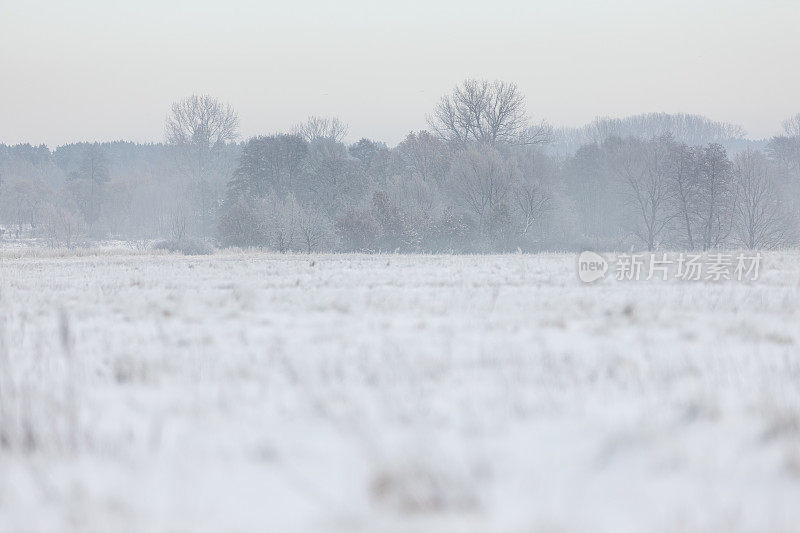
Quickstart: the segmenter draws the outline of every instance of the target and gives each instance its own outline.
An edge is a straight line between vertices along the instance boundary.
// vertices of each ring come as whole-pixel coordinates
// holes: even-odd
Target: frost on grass
[[[79,371],[74,357],[72,335],[68,316],[63,311],[56,314],[57,322],[56,331],[50,333],[50,342],[40,339],[26,346],[25,331],[30,318],[24,313],[11,319],[7,316],[0,316],[0,450],[8,452],[26,454],[39,451],[73,453],[79,445]]]
[[[800,271],[797,253],[775,253],[765,257],[761,279],[752,283],[600,282],[586,287],[577,280],[572,255],[445,256],[273,255],[244,252],[191,256],[137,251],[81,254],[17,254],[0,262],[0,531],[418,531],[796,531],[800,525],[800,332]]]

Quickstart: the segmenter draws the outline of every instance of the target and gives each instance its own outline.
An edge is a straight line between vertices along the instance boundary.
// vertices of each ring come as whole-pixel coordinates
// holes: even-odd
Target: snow
[[[481,532],[798,531],[800,523],[800,253],[766,253],[759,280],[750,282],[602,281],[586,286],[577,279],[574,254],[481,256],[293,255],[241,252],[195,257],[116,250],[109,253],[9,253],[0,258],[0,531],[80,531]]]

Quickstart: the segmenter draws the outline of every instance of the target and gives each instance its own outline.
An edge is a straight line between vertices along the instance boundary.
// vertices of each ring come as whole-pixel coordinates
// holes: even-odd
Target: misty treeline
[[[513,83],[467,80],[443,98],[428,117],[428,130],[409,133],[396,147],[368,139],[347,143],[348,125],[335,118],[312,117],[288,131],[240,140],[238,115],[230,106],[208,96],[193,96],[174,103],[168,113],[163,144],[138,144],[127,142],[79,143],[56,148],[0,145],[0,224],[6,238],[41,239],[64,246],[104,239],[121,239],[139,243],[160,239],[167,248],[184,249],[186,244],[268,248],[280,251],[484,252],[558,250],[694,249],[707,250],[722,247],[773,248],[797,244],[800,200],[800,114],[784,121],[782,134],[762,141],[749,141],[740,127],[692,115],[654,113],[621,119],[601,118],[582,128],[555,128],[528,115],[525,99]]]

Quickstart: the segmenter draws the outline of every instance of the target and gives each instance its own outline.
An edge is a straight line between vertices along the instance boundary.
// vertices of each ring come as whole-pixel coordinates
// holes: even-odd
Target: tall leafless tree
[[[309,143],[309,149],[306,178],[307,194],[316,205],[331,215],[354,201],[364,191],[365,174],[362,166],[358,160],[350,156],[346,148],[343,144],[328,138],[319,138]]]
[[[518,178],[515,167],[506,160],[497,149],[490,146],[474,145],[461,152],[456,158],[451,168],[450,179],[451,186],[458,202],[475,216],[483,231],[487,231],[493,216],[502,210],[508,208],[507,202],[510,191]]]
[[[774,180],[770,175],[768,161],[760,152],[748,150],[737,155],[734,164],[737,191],[736,214],[736,239],[744,246],[750,249],[766,249],[779,247],[790,243],[792,236],[792,227],[789,211],[782,200]]]
[[[664,140],[643,141],[631,138],[624,141],[616,140],[611,142],[615,146],[612,157],[612,169],[623,183],[630,214],[629,223],[634,234],[647,246],[648,250],[653,250],[660,242],[664,232],[674,217],[674,212],[671,207],[669,182],[665,171],[666,149]]]
[[[543,121],[532,126],[526,112],[525,99],[514,83],[469,79],[456,86],[451,94],[443,96],[440,102],[428,120],[430,127],[443,139],[461,146],[474,142],[496,145],[503,144],[517,145],[546,143],[550,140],[552,131],[549,125]]]
[[[703,149],[697,174],[698,198],[697,210],[699,226],[698,243],[704,251],[714,248],[724,243],[731,233],[735,208],[736,197],[735,185],[732,165],[727,156],[726,150],[719,144],[711,144]]]
[[[704,116],[678,113],[674,114],[664,113],[646,113],[623,118],[599,117],[583,128],[580,133],[587,141],[602,142],[613,137],[626,138],[632,136],[644,139],[660,138],[666,136],[671,136],[680,142],[684,142],[691,145],[700,145],[713,142],[722,142],[734,139],[739,139],[745,137],[745,132],[742,127],[734,124],[712,121]]]
[[[309,145],[305,140],[295,135],[277,135],[252,137],[244,146],[241,153],[238,166],[234,171],[228,188],[232,192],[263,197],[271,190],[279,194],[300,191],[302,181],[301,176],[305,169],[306,160],[309,150]]]
[[[521,237],[527,235],[535,225],[540,223],[543,217],[552,207],[552,196],[539,184],[529,181],[520,180],[512,189],[512,195],[515,210],[519,217],[520,233]]]
[[[211,169],[210,163],[215,151],[226,143],[237,140],[239,123],[238,115],[229,104],[225,104],[213,97],[206,95],[193,95],[172,104],[170,113],[166,121],[166,143],[181,148],[187,157],[187,163],[192,166],[188,169],[196,179],[203,179]]]
[[[239,117],[231,106],[207,95],[193,95],[172,104],[170,112],[166,120],[166,142],[174,147],[178,162],[183,171],[191,180],[189,187],[194,193],[199,204],[201,233],[206,237],[209,214],[213,201],[210,195],[213,188],[209,181],[213,179],[224,182],[227,176],[221,176],[219,165],[222,153],[226,144],[238,139]]]
[[[100,215],[105,186],[109,179],[110,173],[108,161],[104,147],[98,142],[87,144],[83,152],[79,168],[70,174],[71,182],[69,188],[89,229],[92,230]]]
[[[451,155],[446,144],[427,131],[410,132],[403,141],[395,148],[394,153],[395,164],[397,172],[409,178],[418,178],[424,182],[441,184],[446,176],[449,169]]]
[[[782,124],[783,129],[786,136],[800,138],[800,113],[798,113],[793,116],[783,121]]]
[[[292,129],[292,133],[301,137],[310,142],[319,139],[325,139],[337,142],[342,142],[349,130],[349,126],[335,117],[328,117],[310,116],[305,122],[298,124]]]
[[[665,172],[670,185],[677,232],[676,240],[680,241],[682,245],[691,250],[695,248],[695,242],[698,188],[697,175],[701,152],[699,148],[689,146],[684,143],[673,142],[669,144],[665,164]]]

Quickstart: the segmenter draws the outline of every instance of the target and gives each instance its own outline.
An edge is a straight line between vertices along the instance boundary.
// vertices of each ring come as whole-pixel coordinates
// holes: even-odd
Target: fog
[[[488,7],[480,2],[408,2],[401,7],[357,0],[337,4],[314,0],[296,3],[143,1],[126,4],[81,0],[67,4],[43,1],[5,3],[0,24],[0,222],[4,234],[42,244],[76,246],[106,240],[214,247],[263,247],[285,251],[342,251],[477,252],[571,250],[589,246],[600,250],[696,248],[696,232],[714,216],[718,235],[698,246],[784,246],[796,243],[797,120],[800,71],[792,67],[800,50],[795,32],[800,10],[796,2],[576,2],[569,4],[503,1]],[[711,153],[723,163],[721,192],[705,170]],[[748,182],[758,175],[759,205],[743,211]],[[743,235],[767,222],[751,219],[764,212],[777,213],[760,239]]]
[[[242,138],[241,116],[232,105],[210,95],[193,95],[175,101],[166,111],[161,143],[87,142],[58,146],[0,145],[0,223],[6,238],[54,246],[87,246],[94,242],[114,240],[201,254],[216,247],[256,247],[285,252],[386,252],[467,253],[593,250],[708,250],[726,247],[761,249],[783,248],[797,244],[800,171],[800,114],[784,119],[780,134],[757,140],[747,137],[743,127],[690,114],[651,113],[621,118],[601,117],[579,128],[558,127],[531,113],[530,101],[515,82],[467,79],[454,86],[427,114],[425,129],[410,132],[395,146],[380,139],[361,137],[339,117],[311,116],[285,130]]]
[[[797,112],[800,72],[792,67],[799,52],[796,34],[800,8],[795,1],[691,1],[603,2],[578,0],[567,3],[504,1],[488,4],[472,1],[404,2],[402,6],[364,0],[287,2],[146,0],[126,3],[79,0],[67,3],[40,0],[2,3],[0,18],[0,142],[46,144],[52,148],[68,143],[119,140],[158,142],[163,140],[163,116],[173,100],[193,94],[211,94],[233,105],[240,113],[242,138],[285,130],[310,115],[339,116],[351,125],[350,143],[365,137],[397,145],[408,132],[426,128],[425,117],[445,93],[466,77],[514,81],[528,99],[530,113],[554,124],[578,127],[600,116],[622,117],[650,112],[691,113],[742,125],[752,138],[766,138],[778,133],[780,121]]]
[[[794,0],[546,1],[412,0],[390,3],[376,1],[0,0],[0,533],[35,532],[517,533],[800,532],[800,68],[800,3]]]

